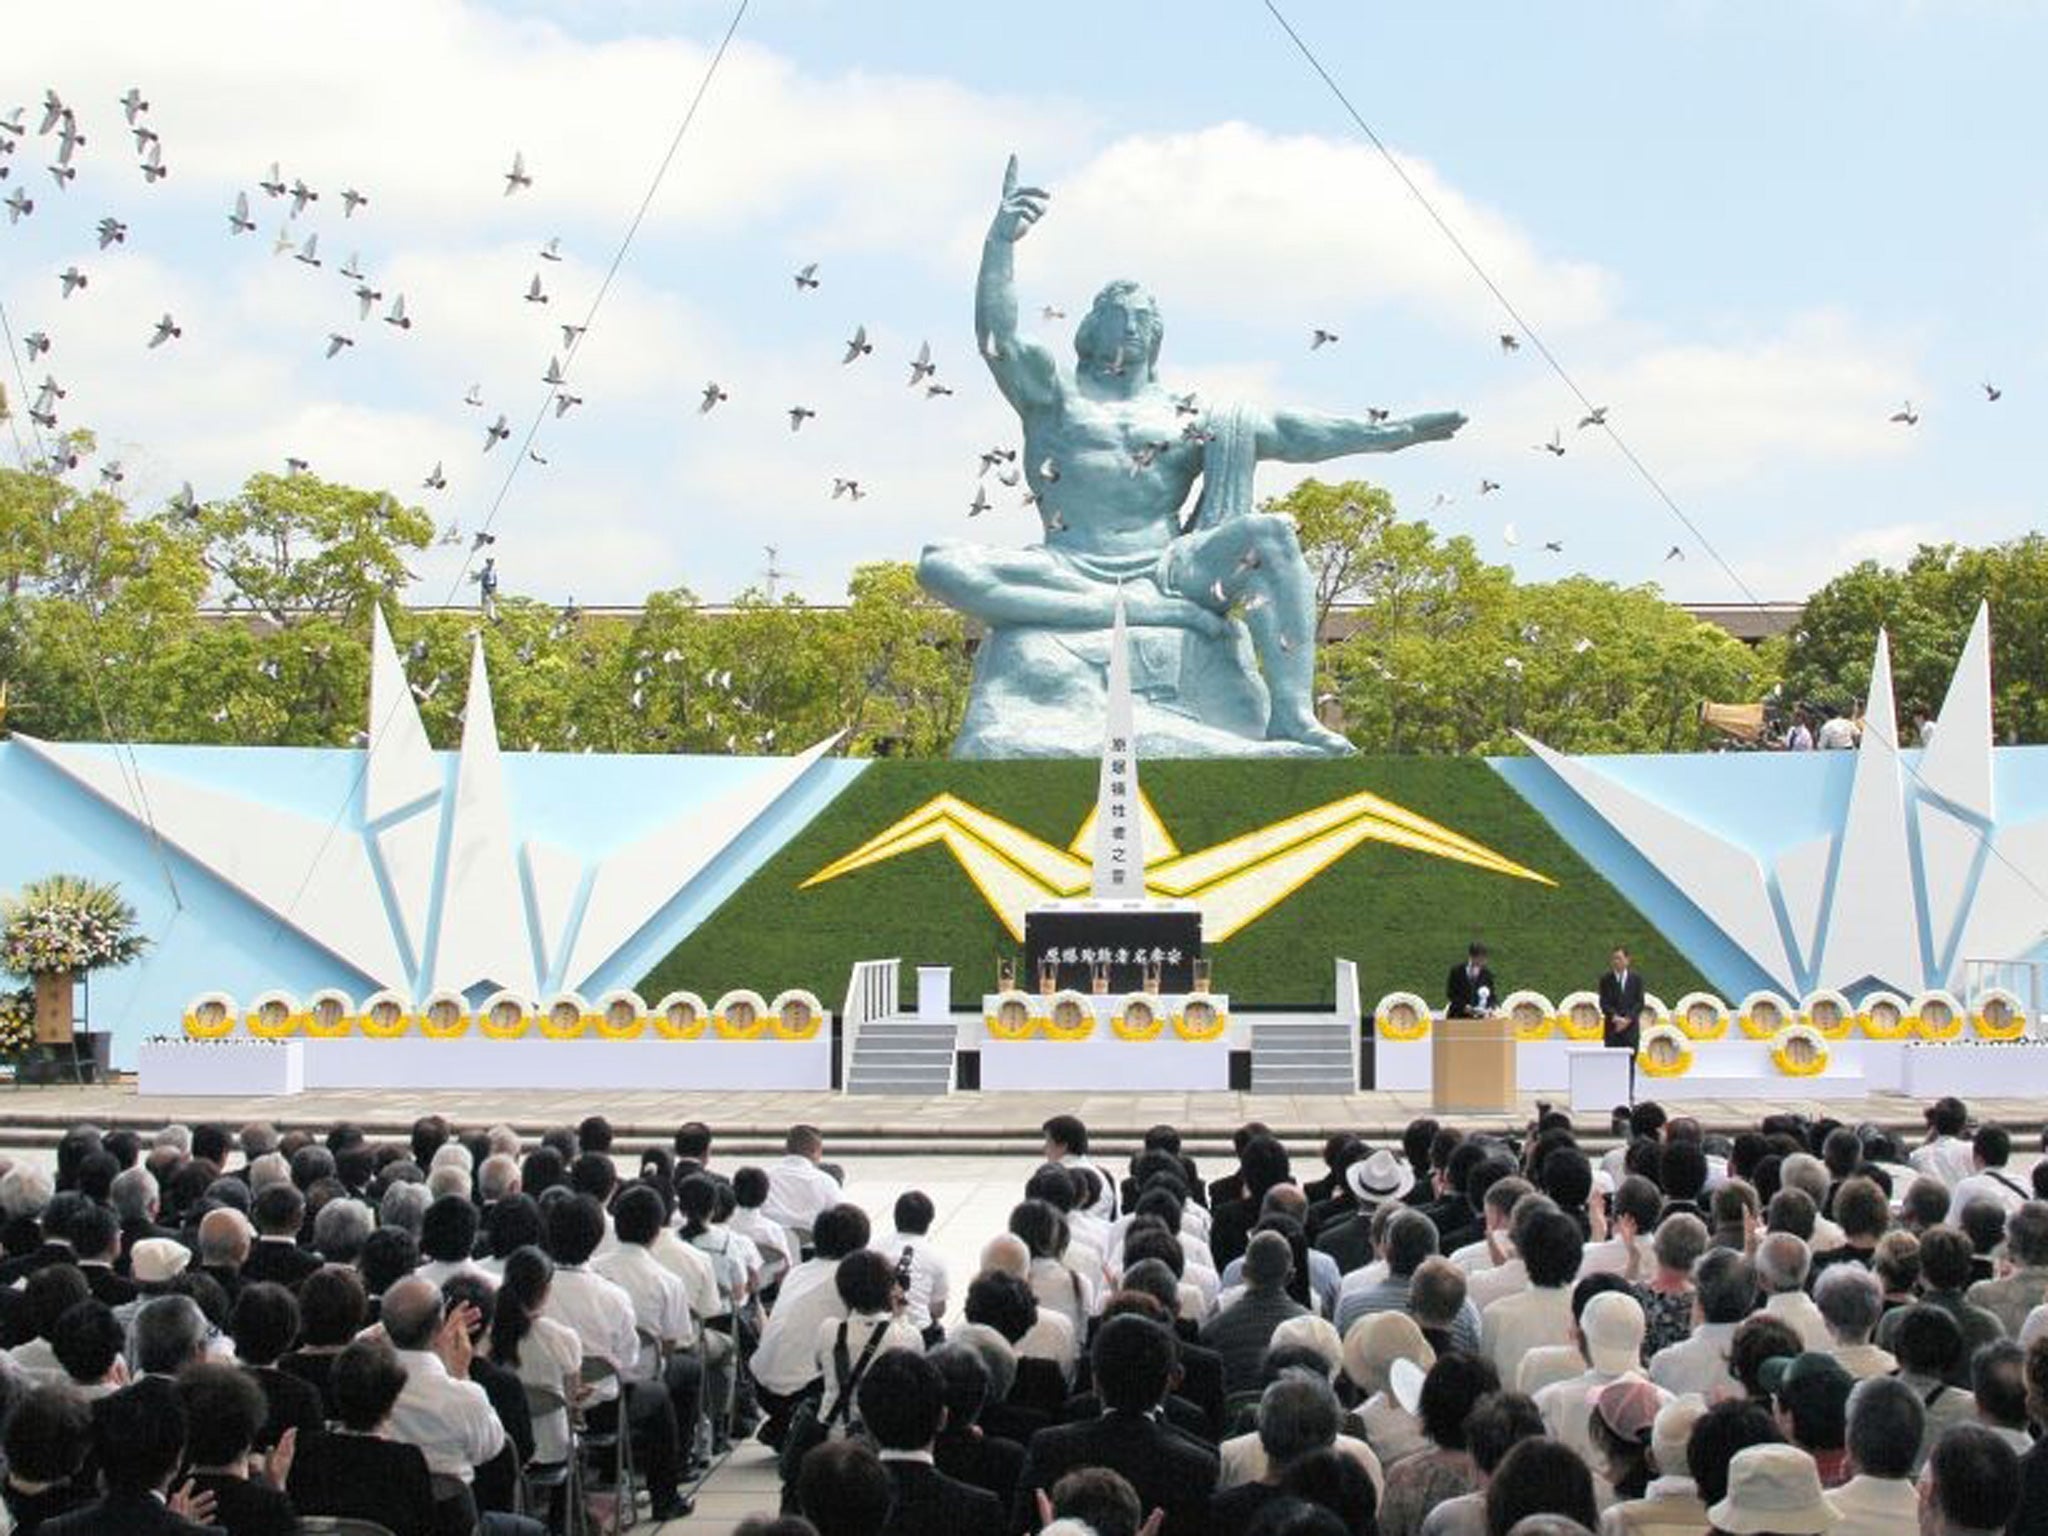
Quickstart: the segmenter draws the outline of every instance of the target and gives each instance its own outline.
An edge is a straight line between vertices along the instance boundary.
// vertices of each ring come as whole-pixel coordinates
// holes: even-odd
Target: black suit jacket
[[[1625,983],[1611,969],[1600,976],[1598,994],[1605,1027],[1604,1043],[1611,1048],[1635,1050],[1640,1042],[1640,1016],[1645,1000],[1645,987],[1640,973],[1631,968],[1626,974]]]
[[[78,1255],[67,1242],[45,1241],[26,1254],[0,1262],[0,1284],[10,1285],[44,1268],[60,1263],[77,1265]]]
[[[1351,1214],[1325,1224],[1313,1243],[1313,1247],[1330,1255],[1337,1263],[1341,1273],[1348,1274],[1372,1262],[1374,1255],[1370,1233],[1372,1210],[1357,1207]]]
[[[215,1474],[196,1474],[192,1480],[198,1487],[214,1493],[216,1500],[213,1522],[233,1536],[296,1536],[298,1522],[289,1498],[280,1490],[252,1480]]]
[[[1211,1426],[1209,1418],[1194,1402],[1175,1392],[1169,1395],[1161,1406],[1168,1425],[1205,1444],[1216,1444],[1220,1436]],[[1061,1423],[1082,1423],[1100,1418],[1103,1412],[1100,1395],[1092,1390],[1070,1397],[1063,1406],[1060,1418]]]
[[[198,1525],[172,1513],[165,1503],[152,1495],[109,1494],[93,1503],[41,1526],[43,1536],[208,1536],[219,1531],[219,1527]]]
[[[133,1282],[119,1274],[109,1265],[95,1263],[79,1266],[87,1280],[92,1297],[111,1307],[119,1307],[135,1300],[139,1293]]]
[[[936,1466],[949,1477],[985,1490],[994,1495],[1004,1510],[1009,1508],[1024,1461],[1024,1448],[1015,1442],[985,1433],[941,1433],[933,1448]]]
[[[1143,1511],[1157,1507],[1165,1511],[1164,1536],[1207,1536],[1207,1507],[1219,1477],[1220,1461],[1214,1450],[1151,1417],[1114,1411],[1087,1422],[1051,1426],[1032,1437],[1010,1514],[1011,1531],[1020,1533],[1037,1528],[1036,1493],[1049,1492],[1064,1474],[1082,1466],[1102,1466],[1121,1473],[1136,1489]]]
[[[1461,963],[1452,967],[1447,976],[1445,985],[1448,1015],[1452,1017],[1473,1017],[1498,1005],[1500,997],[1491,968],[1482,966],[1475,977],[1468,974],[1466,965]],[[1484,1006],[1478,1001],[1481,988],[1487,993]]]
[[[258,1239],[252,1243],[249,1256],[242,1267],[240,1277],[243,1283],[272,1282],[296,1291],[302,1281],[323,1265],[318,1255],[287,1241],[267,1239]]]
[[[915,1461],[889,1460],[884,1463],[895,1486],[895,1499],[882,1536],[1003,1536],[1004,1506],[988,1491],[950,1477],[930,1465]]]
[[[276,1446],[286,1429],[297,1429],[299,1443],[324,1432],[327,1417],[325,1403],[319,1388],[296,1374],[276,1366],[244,1367],[263,1392],[266,1402],[266,1417],[255,1442],[256,1450],[267,1451]]]
[[[287,1489],[295,1508],[302,1514],[342,1516],[374,1520],[400,1536],[436,1536],[434,1490],[422,1451],[409,1444],[354,1434],[329,1433],[297,1447]]]

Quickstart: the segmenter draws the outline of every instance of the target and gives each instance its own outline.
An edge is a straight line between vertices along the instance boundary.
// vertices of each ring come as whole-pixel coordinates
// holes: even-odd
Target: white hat
[[[146,1238],[134,1244],[130,1254],[132,1278],[139,1284],[159,1284],[169,1281],[188,1267],[192,1256],[190,1250],[176,1241],[166,1238]]]
[[[1789,1444],[1752,1445],[1738,1452],[1731,1460],[1727,1496],[1707,1512],[1712,1527],[1731,1536],[1752,1536],[1756,1533],[1777,1533],[1781,1536],[1818,1536],[1837,1525],[1841,1517],[1822,1489],[1815,1460],[1805,1451]]]
[[[1394,1360],[1389,1369],[1389,1390],[1398,1405],[1412,1416],[1418,1412],[1427,1372],[1413,1361],[1403,1357]]]
[[[1641,1364],[1641,1350],[1646,1328],[1645,1316],[1640,1303],[1631,1295],[1613,1291],[1605,1291],[1593,1297],[1584,1308],[1579,1325],[1589,1363],[1594,1370],[1614,1374],[1637,1370]]]
[[[1413,1172],[1406,1163],[1389,1151],[1381,1149],[1348,1166],[1345,1176],[1347,1186],[1360,1205],[1371,1206],[1399,1199],[1414,1187],[1415,1180]]]
[[[1332,1378],[1336,1376],[1342,1360],[1342,1342],[1333,1324],[1327,1319],[1313,1313],[1306,1313],[1287,1319],[1275,1328],[1268,1342],[1268,1350],[1289,1346],[1302,1346],[1314,1351],[1326,1360]]]
[[[1689,1475],[1687,1453],[1692,1430],[1707,1411],[1707,1404],[1699,1394],[1685,1394],[1673,1399],[1658,1413],[1652,1429],[1651,1455],[1661,1476],[1680,1477]]]

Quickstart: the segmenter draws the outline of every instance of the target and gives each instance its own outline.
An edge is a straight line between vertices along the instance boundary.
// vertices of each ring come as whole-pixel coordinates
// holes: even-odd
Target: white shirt
[[[1596,1274],[1628,1275],[1629,1239],[1617,1234],[1601,1242],[1586,1245],[1582,1252],[1582,1260],[1578,1275],[1581,1279]],[[1636,1277],[1646,1280],[1656,1272],[1653,1237],[1639,1235],[1634,1241],[1638,1257]]]
[[[1224,1440],[1219,1447],[1221,1469],[1217,1484],[1218,1491],[1265,1479],[1269,1468],[1269,1459],[1257,1433],[1253,1431]],[[1379,1458],[1365,1441],[1346,1435],[1338,1435],[1332,1448],[1354,1460],[1362,1467],[1373,1484],[1376,1495],[1384,1492],[1384,1472]]]
[[[1913,1150],[1909,1155],[1910,1164],[1916,1172],[1937,1178],[1951,1188],[1975,1172],[1974,1149],[1970,1141],[1959,1137],[1944,1136],[1936,1138],[1924,1146]]]
[[[1903,1479],[1883,1479],[1857,1475],[1827,1495],[1842,1520],[1834,1529],[1837,1536],[1920,1536],[1919,1499],[1913,1482]]]
[[[419,1447],[431,1473],[472,1483],[475,1467],[497,1456],[506,1441],[504,1430],[480,1384],[451,1377],[439,1356],[430,1351],[395,1351],[408,1378],[390,1414],[392,1438]]]
[[[729,1310],[729,1304],[720,1289],[714,1264],[710,1256],[683,1240],[675,1230],[663,1227],[649,1249],[656,1261],[682,1282],[693,1318],[704,1320],[725,1315]]]
[[[1418,1418],[1406,1411],[1385,1391],[1373,1395],[1358,1411],[1370,1444],[1384,1467],[1390,1467],[1407,1457],[1429,1449],[1431,1444]]]
[[[1487,1308],[1497,1301],[1529,1289],[1525,1262],[1515,1255],[1499,1265],[1474,1271],[1467,1278],[1467,1300],[1483,1317]]]
[[[800,1235],[810,1233],[818,1215],[842,1200],[839,1183],[807,1157],[788,1153],[768,1168],[769,1193],[761,1209],[763,1216]]]
[[[1084,1275],[1058,1260],[1040,1257],[1032,1262],[1028,1279],[1042,1311],[1051,1310],[1066,1318],[1074,1330],[1077,1338],[1083,1336],[1096,1305],[1095,1289]]]
[[[598,1274],[626,1292],[637,1330],[667,1344],[687,1346],[696,1338],[687,1290],[680,1278],[660,1263],[646,1246],[623,1242],[615,1252],[594,1264]],[[651,1379],[660,1365],[655,1351],[643,1349],[631,1378]]]
[[[933,1325],[935,1313],[942,1316],[950,1294],[948,1268],[926,1235],[892,1232],[871,1245],[895,1266],[899,1264],[906,1249],[910,1252],[909,1281],[903,1315],[920,1331]]]
[[[1539,1347],[1530,1351],[1522,1357],[1514,1378],[1513,1389],[1532,1399],[1547,1386],[1575,1378],[1587,1368],[1586,1359],[1576,1346],[1566,1344]]]
[[[1513,1256],[1515,1251],[1504,1230],[1491,1234],[1492,1242],[1485,1238],[1463,1246],[1447,1256],[1453,1265],[1468,1275],[1496,1267],[1495,1248],[1503,1256],[1502,1261]]]
[[[1972,1172],[1954,1184],[1948,1219],[1950,1225],[1960,1226],[1963,1210],[1975,1201],[1989,1201],[2010,1214],[2030,1197],[2022,1191],[2026,1188],[2006,1169],[1991,1170],[1986,1169]]]
[[[585,1266],[558,1266],[542,1313],[573,1331],[580,1340],[585,1357],[606,1361],[624,1378],[634,1377],[639,1364],[640,1349],[632,1300],[618,1285]],[[609,1380],[593,1385],[589,1402],[608,1402],[618,1395],[618,1383]]]
[[[1868,1342],[1851,1345],[1834,1344],[1829,1351],[1849,1375],[1857,1381],[1895,1374],[1899,1363],[1894,1355]]]
[[[1593,1391],[1626,1375],[1640,1378],[1641,1372],[1615,1373],[1588,1369],[1574,1377],[1545,1386],[1534,1395],[1534,1400],[1551,1437],[1570,1447],[1592,1466],[1598,1464],[1590,1429],[1591,1410],[1588,1399]]]
[[[13,1369],[30,1377],[37,1385],[64,1382],[67,1378],[67,1374],[55,1354],[53,1346],[46,1339],[34,1338],[7,1351],[6,1356]]]
[[[1811,1298],[1802,1291],[1773,1294],[1766,1299],[1763,1310],[1791,1327],[1800,1338],[1805,1351],[1829,1353],[1833,1350],[1833,1339],[1817,1306]]]
[[[571,1399],[580,1376],[583,1354],[580,1338],[571,1330],[545,1315],[533,1318],[531,1328],[519,1347],[519,1361],[516,1372],[522,1383],[551,1390]],[[567,1406],[553,1411],[532,1416],[536,1462],[557,1464],[567,1459],[569,1444]]]
[[[881,1336],[874,1354],[900,1349],[922,1354],[924,1346],[921,1332],[902,1315],[859,1314],[821,1322],[814,1338],[814,1374],[824,1381],[824,1389],[818,1410],[821,1421],[831,1416],[843,1385],[835,1357],[841,1323],[846,1326],[847,1369],[852,1372],[877,1331]]]
[[[800,1262],[799,1247],[785,1228],[758,1208],[736,1208],[725,1225],[726,1229],[747,1237],[760,1255],[759,1285],[764,1288],[771,1286]]]
[[[1649,1362],[1649,1378],[1659,1387],[1674,1395],[1697,1394],[1711,1405],[1725,1397],[1742,1395],[1742,1388],[1729,1369],[1730,1348],[1737,1324],[1703,1323],[1697,1326],[1691,1336],[1659,1351]]]
[[[797,1392],[816,1377],[815,1345],[820,1323],[845,1316],[845,1307],[836,1290],[835,1275],[838,1261],[814,1258],[798,1265],[784,1281],[776,1306],[767,1319],[750,1365],[755,1380],[769,1392],[786,1396]]]
[[[1856,745],[1856,728],[1853,722],[1844,717],[1836,716],[1823,723],[1818,738],[1819,750],[1848,750]]]
[[[459,1276],[473,1276],[485,1280],[494,1287],[500,1283],[501,1275],[492,1273],[475,1260],[466,1258],[456,1261],[429,1261],[418,1266],[415,1271],[416,1277],[429,1281],[438,1291],[449,1279]]]
[[[1571,1291],[1563,1287],[1528,1287],[1491,1303],[1482,1313],[1481,1352],[1492,1361],[1503,1379],[1515,1373],[1527,1351],[1541,1346],[1570,1344],[1572,1324]]]
[[[1053,1309],[1041,1308],[1033,1327],[1014,1345],[1014,1353],[1021,1359],[1044,1359],[1056,1364],[1069,1384],[1074,1380],[1078,1361],[1077,1337],[1072,1324],[1065,1315]]]

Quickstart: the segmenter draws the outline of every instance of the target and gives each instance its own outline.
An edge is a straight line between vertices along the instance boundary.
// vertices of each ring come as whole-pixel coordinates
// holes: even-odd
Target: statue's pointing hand
[[[1037,187],[1018,185],[1018,159],[1013,153],[1007,161],[1000,204],[991,228],[991,238],[1013,243],[1021,238],[1044,212],[1050,193]]]
[[[1409,423],[1414,441],[1420,442],[1450,439],[1467,421],[1466,416],[1456,410],[1421,414],[1412,418]]]

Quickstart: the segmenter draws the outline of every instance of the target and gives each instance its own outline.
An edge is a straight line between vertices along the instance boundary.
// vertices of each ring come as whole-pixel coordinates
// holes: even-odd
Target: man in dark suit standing
[[[1475,941],[1468,946],[1467,961],[1451,969],[1446,980],[1447,1018],[1479,1018],[1491,1014],[1498,1001],[1495,979],[1488,965],[1488,950],[1483,943]]]
[[[882,1536],[1004,1536],[1005,1508],[993,1493],[937,1471],[933,1449],[946,1415],[944,1382],[939,1369],[926,1356],[907,1350],[890,1350],[875,1356],[855,1392],[860,1421],[875,1443],[894,1488],[893,1506]]]
[[[1598,996],[1604,1023],[1603,1042],[1606,1047],[1629,1051],[1629,1102],[1632,1107],[1635,1100],[1636,1054],[1640,1044],[1640,1018],[1645,1002],[1645,987],[1641,976],[1632,969],[1628,950],[1619,946],[1612,952],[1610,970],[1599,979]]]
[[[1097,1332],[1091,1352],[1092,1372],[1106,1410],[1095,1419],[1052,1426],[1036,1433],[1029,1444],[1009,1519],[1010,1531],[1018,1534],[1038,1528],[1037,1494],[1050,1491],[1065,1473],[1080,1467],[1104,1467],[1121,1474],[1136,1489],[1143,1509],[1164,1511],[1163,1536],[1205,1536],[1207,1509],[1221,1470],[1216,1450],[1160,1421],[1159,1410],[1169,1388],[1175,1362],[1174,1339],[1162,1325],[1141,1317],[1126,1315],[1108,1319]]]

